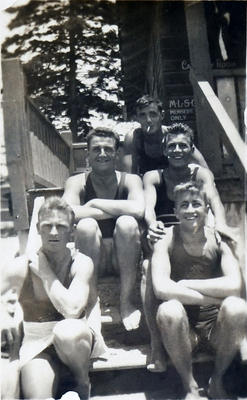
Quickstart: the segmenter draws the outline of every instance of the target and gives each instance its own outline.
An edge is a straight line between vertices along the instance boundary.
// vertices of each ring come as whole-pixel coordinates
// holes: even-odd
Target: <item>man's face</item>
[[[175,167],[177,167],[186,166],[189,162],[190,157],[192,153],[193,149],[191,145],[190,140],[187,136],[182,133],[181,134],[175,135],[169,135],[168,138],[167,142],[165,146],[164,155],[168,158],[169,164],[170,164]]]
[[[204,199],[197,193],[193,194],[189,192],[183,192],[180,196],[176,203],[175,213],[182,226],[190,230],[197,231],[201,227],[205,225],[205,221],[207,213],[207,207]]]
[[[113,138],[107,137],[100,137],[94,136],[91,140],[89,148],[89,162],[92,169],[105,170],[115,168],[115,163],[117,151],[115,141]]]
[[[56,251],[64,249],[70,238],[70,234],[72,229],[71,224],[69,217],[66,212],[59,210],[49,210],[45,214],[41,216],[41,220],[38,222],[37,227],[38,231],[41,236],[42,246],[44,250],[52,251]]]
[[[160,130],[161,128],[163,116],[162,112],[159,109],[156,103],[152,103],[141,109],[137,108],[136,114],[137,116],[137,120],[141,125],[142,131],[143,129],[144,134],[153,134]]]

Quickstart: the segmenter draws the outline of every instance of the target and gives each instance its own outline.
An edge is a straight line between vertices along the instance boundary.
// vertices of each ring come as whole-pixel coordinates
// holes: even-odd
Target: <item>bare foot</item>
[[[161,348],[157,349],[153,348],[152,347],[150,360],[147,365],[147,369],[151,372],[158,373],[165,372],[167,369],[167,365],[165,357],[164,350]]]
[[[185,395],[185,400],[199,400],[197,399],[203,400],[207,400],[207,397],[201,397],[199,392],[199,388],[193,388],[191,391],[187,392],[186,397]]]
[[[134,308],[133,306],[129,305],[127,306],[122,306],[121,309],[121,316],[123,324],[126,330],[128,331],[137,329],[139,326],[141,315],[141,314],[140,310]]]
[[[223,386],[222,379],[214,379],[211,377],[209,381],[208,394],[208,396],[212,399],[229,399],[229,395],[226,392]]]
[[[80,384],[78,383],[77,385],[73,387],[72,392],[69,393],[76,393],[78,396],[80,400],[89,400],[90,398],[91,386],[90,382],[88,385],[84,384]],[[75,397],[71,400],[78,400]]]
[[[69,391],[65,393],[64,393],[61,398],[60,400],[80,400],[80,398],[77,392],[73,391]]]

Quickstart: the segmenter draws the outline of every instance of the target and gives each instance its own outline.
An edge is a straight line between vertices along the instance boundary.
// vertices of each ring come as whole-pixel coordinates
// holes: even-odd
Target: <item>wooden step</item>
[[[127,369],[146,368],[147,364],[148,356],[150,353],[150,347],[147,343],[146,345],[135,346],[131,346],[113,347],[108,346],[108,350],[101,358],[93,359],[91,361],[90,370],[95,372],[100,371],[120,370]],[[201,363],[208,362],[213,360],[212,354],[201,352],[197,352],[193,357],[193,363]],[[167,365],[172,365],[170,359],[167,360]]]
[[[121,319],[120,315],[119,310],[117,307],[113,306],[102,305],[101,308],[101,320],[102,324],[106,325],[108,324],[112,325],[121,323]]]
[[[147,356],[149,349],[149,345],[144,345],[136,347],[129,346],[125,346],[121,348],[113,348],[109,347],[104,357],[96,359],[91,361],[90,371],[95,371],[118,370],[122,369],[145,368],[147,361]]]

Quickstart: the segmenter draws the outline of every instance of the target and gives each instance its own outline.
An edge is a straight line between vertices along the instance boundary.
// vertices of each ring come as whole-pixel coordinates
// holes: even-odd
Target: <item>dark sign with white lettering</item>
[[[166,123],[185,122],[183,123],[194,121],[195,119],[195,115],[194,100],[193,96],[178,96],[170,98],[169,98],[165,105],[166,119]]]

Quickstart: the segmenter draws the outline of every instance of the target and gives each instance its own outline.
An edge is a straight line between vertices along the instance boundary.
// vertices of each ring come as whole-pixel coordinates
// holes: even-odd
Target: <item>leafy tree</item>
[[[27,74],[28,94],[33,97],[41,109],[57,128],[65,128],[68,122],[75,142],[79,135],[85,135],[90,125],[88,121],[91,112],[95,110],[115,118],[120,117],[121,111],[121,90],[119,90],[121,78],[117,28],[115,22],[115,6],[111,1],[89,0],[32,0],[27,4],[20,7],[12,7],[7,10],[11,13],[17,13],[8,26],[14,33],[3,43],[3,56],[8,57],[20,57],[24,64]]]

